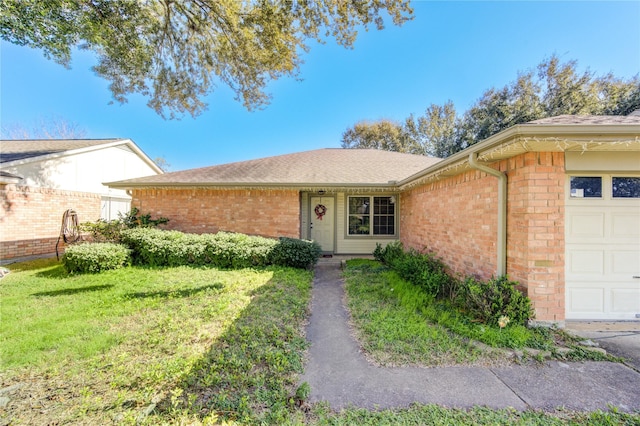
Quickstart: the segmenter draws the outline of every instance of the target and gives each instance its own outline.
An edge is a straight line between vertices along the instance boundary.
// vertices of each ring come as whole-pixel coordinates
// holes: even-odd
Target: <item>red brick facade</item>
[[[188,189],[142,189],[133,191],[132,206],[139,208],[142,214],[150,213],[153,218],[164,217],[171,219],[164,228],[193,233],[214,233],[220,231],[226,231],[271,237],[300,237],[300,196],[298,190],[240,190]]]
[[[508,178],[507,253],[507,274],[523,286],[534,304],[537,321],[564,321],[564,179],[564,153],[528,153],[495,163],[493,167],[505,172]],[[486,279],[496,274],[497,202],[498,183],[496,178],[479,171],[469,171],[459,175],[446,178],[414,188],[402,194],[402,206],[400,218],[401,240],[405,246],[434,253],[450,266],[453,272],[464,276],[471,275]]]
[[[72,209],[77,212],[79,220],[83,222],[96,220],[100,219],[101,198],[98,194],[57,190],[55,189],[7,185],[0,187],[0,202],[2,206],[2,213],[0,217],[0,259],[11,259],[26,256],[54,253],[56,242],[60,233],[62,217],[66,209]]]

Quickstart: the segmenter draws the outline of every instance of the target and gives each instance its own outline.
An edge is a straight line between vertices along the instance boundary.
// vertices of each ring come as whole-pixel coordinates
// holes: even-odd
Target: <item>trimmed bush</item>
[[[96,273],[101,271],[120,268],[131,263],[130,254],[131,250],[121,244],[107,243],[87,243],[67,247],[62,259],[64,268],[70,273]]]
[[[283,266],[289,266],[297,268],[311,268],[316,264],[321,254],[321,247],[317,242],[313,241],[304,240],[281,237],[271,253],[271,263]]]
[[[134,263],[153,266],[208,265],[223,268],[239,268],[263,266],[270,264],[300,268],[308,268],[316,263],[321,251],[320,246],[314,242],[285,238],[279,240],[236,233],[220,232],[213,234],[188,234],[177,231],[167,231],[151,228],[133,228],[121,232],[121,240],[132,249]]]
[[[255,236],[250,236],[238,233],[219,232],[215,234],[206,234],[199,236],[207,241],[205,251],[205,255],[207,262],[222,268],[242,268],[256,266],[264,266],[270,263],[269,258],[271,252],[278,242],[273,239]]]

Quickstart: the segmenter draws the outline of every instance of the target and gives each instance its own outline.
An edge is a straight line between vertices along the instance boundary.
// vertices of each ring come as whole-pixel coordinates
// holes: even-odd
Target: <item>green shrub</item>
[[[133,228],[121,231],[121,239],[133,252],[133,259],[134,263],[152,266],[177,266],[185,262],[184,257],[184,251],[177,248],[181,244],[181,240],[184,245],[183,233],[176,231],[164,231],[159,229],[149,228]]]
[[[459,295],[456,302],[472,316],[483,322],[496,326],[500,317],[504,316],[508,317],[511,323],[525,325],[533,315],[530,300],[516,288],[518,283],[503,276],[498,278],[494,278],[484,282],[479,281],[473,278],[468,278],[461,283]]]
[[[380,262],[388,266],[394,263],[396,259],[403,257],[405,255],[402,243],[398,241],[388,243],[383,249],[382,244],[376,243],[376,248],[373,253],[374,258]]]
[[[205,234],[200,237],[206,241],[205,248],[205,253],[206,262],[222,268],[241,268],[255,266],[264,266],[269,264],[269,257],[273,248],[277,245],[277,240],[255,236],[250,236],[238,233],[219,232],[215,234]]]
[[[404,252],[401,242],[389,243],[384,249],[378,244],[374,252],[374,257],[392,269],[403,279],[422,288],[428,294],[438,299],[448,300],[468,316],[476,321],[497,327],[500,317],[507,316],[511,325],[526,325],[528,320],[534,316],[530,301],[526,296],[516,289],[517,282],[510,281],[505,277],[498,278],[483,282],[470,278],[459,280],[448,273],[446,266],[442,261],[429,253],[421,253],[413,249]]]
[[[421,253],[412,249],[404,253],[401,243],[391,243],[385,249],[381,251],[380,256],[384,263],[396,271],[400,277],[412,283],[421,287],[430,295],[440,298],[449,297],[454,287],[454,279],[447,273],[445,264],[431,254],[427,253]]]
[[[96,242],[112,242],[116,243],[120,242],[120,232],[124,229],[122,223],[117,220],[112,220],[108,221],[101,219],[94,222],[85,222],[80,225],[80,230],[85,234],[89,234],[91,237],[91,241]]]
[[[117,269],[129,264],[131,261],[130,256],[131,250],[121,244],[107,243],[87,243],[67,247],[62,259],[64,267],[69,273],[96,273],[104,270]]]
[[[274,264],[299,268],[308,268],[316,263],[321,251],[320,246],[314,242],[287,238],[273,239],[236,233],[222,232],[200,235],[183,233],[178,231],[167,231],[151,228],[134,228],[121,231],[121,240],[133,250],[133,259],[136,264],[155,266],[202,265],[236,269]]]
[[[321,254],[321,247],[317,242],[304,240],[281,237],[271,253],[271,262],[276,265],[287,266],[298,268],[310,268],[316,264]]]
[[[139,209],[134,207],[126,214],[118,213],[118,219],[108,221],[101,219],[94,222],[86,222],[81,224],[80,228],[83,232],[91,235],[91,239],[95,242],[112,242],[117,243],[121,242],[121,234],[123,230],[141,227],[147,228],[156,227],[162,224],[169,222],[168,218],[161,217],[157,219],[152,219],[150,214],[141,215]]]

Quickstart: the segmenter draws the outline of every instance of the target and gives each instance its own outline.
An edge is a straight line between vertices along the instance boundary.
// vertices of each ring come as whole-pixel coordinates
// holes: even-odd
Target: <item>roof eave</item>
[[[135,182],[118,181],[104,183],[104,185],[114,189],[123,189],[127,190],[142,189],[177,189],[194,188],[217,189],[291,189],[310,191],[348,189],[361,189],[390,191],[398,189],[396,182],[388,183],[317,183],[313,182],[301,183],[290,183],[286,182],[274,183],[242,182],[185,182],[147,183]]]
[[[44,155],[40,155],[2,163],[2,167],[5,168],[14,167],[35,162],[44,161],[79,154],[122,145],[126,145],[158,174],[162,174],[165,172],[153,162],[131,139],[127,139],[119,138],[102,144],[86,147],[62,151]]]
[[[463,150],[399,182],[398,185],[401,190],[426,177],[441,174],[443,170],[460,169],[468,169],[468,159],[469,153],[476,152],[479,158],[487,161],[509,158],[524,152],[536,151],[535,147],[530,149],[523,147],[517,151],[509,151],[509,147],[515,144],[550,138],[557,142],[555,151],[578,150],[588,150],[588,144],[616,141],[623,141],[632,145],[631,150],[640,150],[640,124],[581,125],[577,124],[520,124],[509,128]],[[498,158],[492,158],[491,152],[501,151],[502,155]],[[563,147],[561,141],[574,141],[572,146],[567,145]]]

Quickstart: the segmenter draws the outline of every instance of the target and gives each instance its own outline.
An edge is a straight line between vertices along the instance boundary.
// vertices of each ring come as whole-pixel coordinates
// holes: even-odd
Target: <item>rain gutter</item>
[[[468,160],[470,166],[474,169],[479,170],[495,177],[498,179],[498,196],[497,237],[497,276],[506,276],[507,252],[506,248],[507,244],[507,175],[504,173],[477,162],[478,154],[475,150],[469,153]]]

